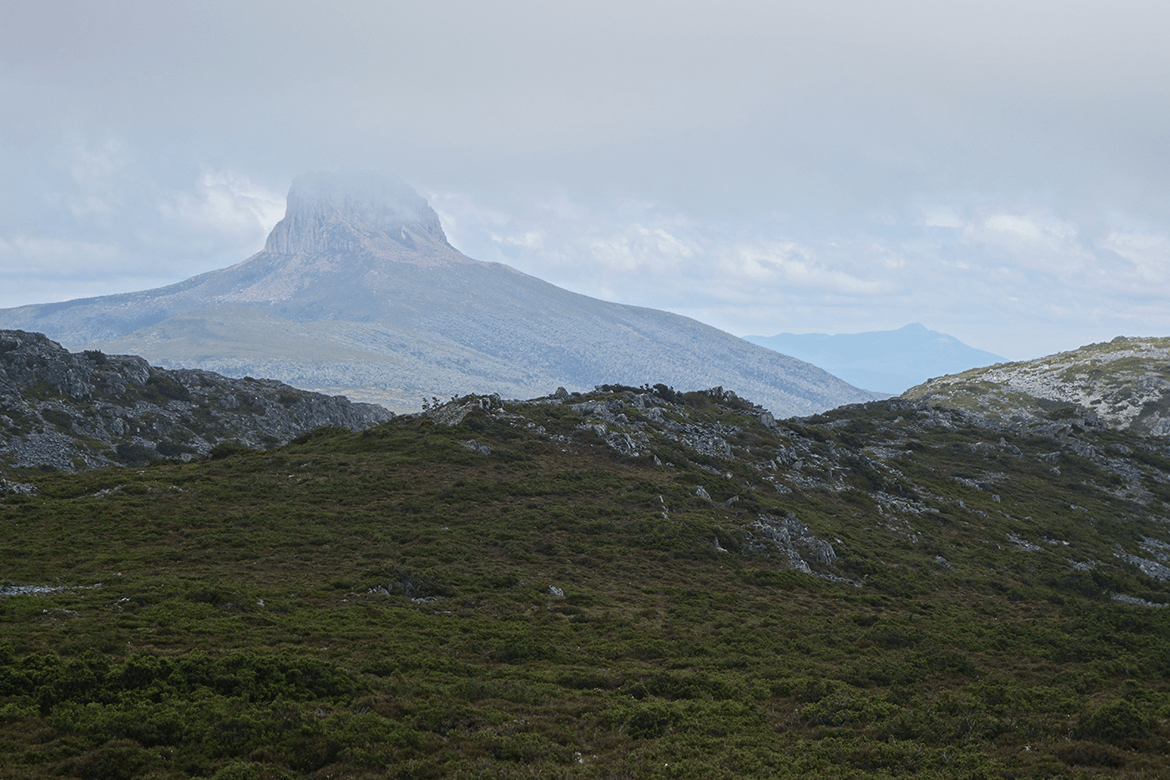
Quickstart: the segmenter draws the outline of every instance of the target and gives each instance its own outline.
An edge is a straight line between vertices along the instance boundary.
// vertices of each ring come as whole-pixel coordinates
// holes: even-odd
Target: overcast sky
[[[1170,334],[1170,3],[1057,0],[736,2],[302,2],[24,2],[0,0],[0,307],[155,287],[244,259],[262,247],[294,175],[305,170],[358,167],[396,171],[429,198],[455,246],[477,259],[499,261],[583,294],[684,313],[738,335],[885,330],[916,321],[1015,360],[1126,335]]]

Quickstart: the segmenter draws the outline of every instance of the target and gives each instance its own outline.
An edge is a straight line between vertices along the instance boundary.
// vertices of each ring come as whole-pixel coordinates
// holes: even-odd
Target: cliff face
[[[265,251],[276,255],[315,254],[346,254],[371,250],[386,242],[392,242],[413,250],[423,247],[454,251],[448,244],[437,215],[422,197],[405,183],[367,172],[329,174],[317,172],[298,176],[289,191],[285,218],[275,226],[266,243]]]
[[[112,465],[144,463],[159,457],[187,459],[206,456],[216,445],[230,441],[258,449],[279,445],[311,429],[330,425],[357,431],[393,416],[381,407],[350,403],[347,399],[310,393],[270,380],[230,379],[201,370],[168,371],[153,367],[140,357],[106,354],[95,351],[73,354],[41,334],[0,330],[0,463],[17,468],[48,466],[68,471]]]

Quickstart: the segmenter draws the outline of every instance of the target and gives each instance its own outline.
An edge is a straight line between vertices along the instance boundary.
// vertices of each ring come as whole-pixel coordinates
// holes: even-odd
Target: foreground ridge
[[[357,432],[323,427],[269,451],[233,450],[218,458],[59,474],[16,472],[0,488],[0,559],[7,562],[0,602],[0,688],[9,728],[0,733],[0,753],[15,776],[296,777],[907,777],[952,778],[1165,776],[1170,727],[1170,449],[1162,439],[1111,429],[1094,416],[1060,410],[1025,421],[1005,421],[912,399],[890,399],[784,421],[721,387],[686,393],[661,385],[611,385],[517,402],[490,395],[460,396]]]

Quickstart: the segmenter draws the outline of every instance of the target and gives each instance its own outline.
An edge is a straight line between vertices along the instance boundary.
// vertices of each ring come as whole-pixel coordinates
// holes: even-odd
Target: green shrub
[[[1121,767],[1124,763],[1123,755],[1114,748],[1110,746],[1090,741],[1076,740],[1067,743],[1056,748],[1055,753],[1060,760],[1071,766],[1101,766],[1113,768]]]
[[[1156,723],[1156,719],[1127,699],[1119,699],[1104,705],[1081,719],[1076,732],[1083,738],[1092,739],[1123,745],[1129,745],[1145,739],[1153,733]]]
[[[175,379],[165,374],[157,373],[148,378],[143,394],[146,398],[159,402],[164,402],[168,400],[191,401],[191,396],[185,386]]]
[[[607,722],[633,739],[640,740],[661,738],[670,732],[684,720],[685,712],[681,705],[658,699],[649,699],[644,701],[617,705],[605,713],[604,717]]]
[[[885,719],[897,712],[899,708],[884,701],[873,695],[854,688],[844,688],[835,692],[801,708],[798,712],[799,719],[807,725],[836,727]]]
[[[227,440],[217,444],[211,448],[208,454],[209,459],[214,460],[220,460],[253,452],[253,450],[236,440]]]
[[[139,466],[148,464],[157,458],[157,453],[152,449],[141,444],[128,442],[119,444],[115,449],[114,458],[118,461],[129,466]]]
[[[72,430],[73,418],[66,412],[56,409],[41,409],[40,415],[45,421],[63,431],[68,432]]]

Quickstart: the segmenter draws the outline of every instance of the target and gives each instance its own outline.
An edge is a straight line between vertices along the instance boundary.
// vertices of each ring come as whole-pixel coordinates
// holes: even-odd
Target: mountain
[[[882,393],[896,395],[932,377],[960,372],[972,367],[1004,362],[1003,358],[988,352],[970,347],[948,335],[929,330],[916,322],[896,330],[837,335],[783,333],[773,336],[744,336],[745,340],[811,363],[854,385]]]
[[[239,450],[216,459],[61,473],[7,471],[0,485],[0,694],[4,775],[14,777],[293,778],[445,777],[938,778],[1126,778],[1170,776],[1170,523],[1170,455],[1163,440],[1110,429],[1084,415],[1007,422],[904,398],[840,407],[821,416],[781,421],[724,389],[682,393],[618,386],[515,403],[471,395],[358,432],[324,428],[264,453]]]
[[[587,390],[599,384],[659,382],[688,388],[721,385],[761,402],[778,415],[805,414],[876,397],[803,362],[756,346],[691,319],[660,311],[611,303],[568,292],[503,265],[472,260],[449,245],[434,211],[406,184],[375,175],[318,173],[299,176],[290,189],[285,217],[273,230],[263,251],[236,265],[155,290],[0,310],[0,327],[42,332],[68,346],[139,355],[163,367],[199,367],[231,376],[267,376],[298,386],[380,403],[396,409],[418,409],[419,399],[474,391],[531,398],[556,389]]]
[[[272,447],[324,425],[360,430],[394,416],[381,407],[303,391],[271,380],[230,379],[202,370],[165,371],[151,366],[140,357],[89,352],[74,355],[41,334],[0,330],[0,462],[12,468],[48,468],[68,471],[122,464],[141,465],[162,457],[190,460],[230,446]]]
[[[967,409],[995,419],[1025,421],[1045,418],[1055,413],[1093,417],[1114,428],[1163,437],[1170,436],[1170,338],[1129,338],[1120,336],[1109,342],[1094,344],[1035,360],[1003,364],[933,379],[907,391],[904,397],[922,399],[954,408]]]

